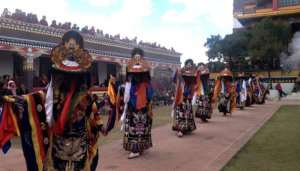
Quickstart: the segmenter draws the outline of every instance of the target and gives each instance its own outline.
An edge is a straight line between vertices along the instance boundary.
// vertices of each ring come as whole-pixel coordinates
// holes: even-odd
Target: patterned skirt
[[[267,94],[267,91],[266,90],[262,90],[264,91],[260,94],[258,93],[254,93],[254,97],[253,98],[256,104],[264,104],[265,103],[265,99]]]
[[[142,110],[134,111],[135,110],[129,108],[127,112],[125,123],[125,131],[123,141],[123,147],[126,151],[135,152],[133,153],[142,152],[152,146],[151,130],[152,124],[152,119],[149,115],[148,113],[148,109],[146,108],[140,109]]]
[[[198,96],[196,100],[196,106],[195,117],[203,119],[209,119],[211,118],[212,110],[211,102],[208,96],[204,95],[206,96]]]
[[[86,128],[85,119],[83,119],[80,121],[72,124],[72,128],[66,130],[64,134],[60,136],[61,135],[53,135],[52,145],[51,152],[50,150],[52,160],[51,164],[47,167],[50,170],[58,170],[56,171],[65,170],[80,171],[85,170],[90,167],[88,163],[88,143],[87,132]]]
[[[174,121],[172,129],[175,131],[180,131],[183,133],[188,133],[193,131],[197,128],[196,127],[194,119],[193,110],[192,105],[190,101],[187,101],[175,107],[174,117]]]
[[[254,102],[253,98],[252,95],[253,97],[252,92],[247,92],[246,107],[247,105],[247,107],[252,105]]]
[[[246,106],[246,101],[243,101],[242,103],[241,99],[241,95],[238,95],[236,98],[236,107],[242,109]]]
[[[220,99],[219,100],[218,106],[219,112],[224,113],[224,116],[226,113],[230,113],[232,112],[231,103],[231,96],[229,96],[221,95]]]

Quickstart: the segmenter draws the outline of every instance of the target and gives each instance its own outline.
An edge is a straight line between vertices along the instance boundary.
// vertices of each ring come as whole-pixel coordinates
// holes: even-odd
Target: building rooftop
[[[295,14],[300,14],[300,0],[274,0],[276,1],[270,0],[234,0],[234,17],[238,19],[239,20],[251,19],[256,18],[268,17],[277,16],[281,16]]]
[[[177,52],[172,48],[168,49],[158,43],[154,42],[155,43],[145,42],[141,41],[137,42],[137,36],[133,39],[126,38],[121,38],[120,34],[115,35],[111,35],[102,31],[104,30],[97,29],[93,26],[91,27],[85,26],[81,28],[75,24],[70,23],[72,22],[59,23],[55,20],[53,20],[50,25],[44,15],[41,20],[38,20],[38,15],[31,13],[26,13],[18,9],[17,8],[13,14],[8,9],[4,9],[4,10],[0,18],[1,22],[7,25],[12,24],[22,25],[22,28],[27,29],[33,32],[41,30],[49,36],[56,37],[60,37],[68,30],[77,30],[82,34],[84,38],[96,42],[111,43],[120,45],[128,47],[141,47],[145,49],[145,51],[153,51],[171,55],[180,56],[181,54]]]

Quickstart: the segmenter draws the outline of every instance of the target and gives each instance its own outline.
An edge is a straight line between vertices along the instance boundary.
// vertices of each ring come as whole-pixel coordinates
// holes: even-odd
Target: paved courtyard
[[[141,157],[136,159],[128,160],[127,157],[128,153],[123,150],[121,140],[115,141],[109,144],[102,146],[100,150],[100,165],[97,170],[111,171],[152,171],[180,170],[215,171],[220,170],[233,156],[255,133],[278,109],[283,104],[300,104],[300,101],[284,101],[280,102],[268,102],[264,105],[255,105],[242,111],[236,110],[232,116],[224,117],[215,110],[213,117],[209,123],[203,123],[197,120],[197,130],[191,134],[178,139],[175,132],[171,131],[171,125],[167,125],[153,129],[152,133],[154,146]],[[11,149],[8,155],[0,154],[0,171],[19,171],[26,170],[24,161],[21,150],[17,149]]]

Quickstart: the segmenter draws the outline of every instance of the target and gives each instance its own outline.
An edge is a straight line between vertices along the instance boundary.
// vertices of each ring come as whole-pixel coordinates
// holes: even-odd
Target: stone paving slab
[[[134,171],[138,170],[143,171],[150,171],[185,170],[190,171],[194,170],[199,171],[216,171],[221,169],[255,133],[278,109],[283,104],[300,104],[299,100],[298,102],[269,102],[264,105],[255,105],[242,111],[238,110],[228,117],[224,117],[215,111],[213,117],[209,123],[197,122],[197,130],[190,135],[181,138],[177,138],[174,132],[171,131],[171,126],[167,125],[153,130],[153,139],[154,147],[148,151],[140,158],[129,160],[127,158],[128,153],[123,151],[121,141],[118,141],[105,146],[101,150],[101,164],[99,170],[112,171]]]
[[[175,132],[171,131],[171,125],[167,125],[153,129],[152,133],[154,146],[138,159],[127,160],[128,153],[123,150],[121,141],[115,141],[109,144],[102,146],[100,150],[100,166],[98,166],[98,171],[151,171],[186,170],[190,171],[194,170],[199,171],[216,171],[221,169],[255,133],[278,109],[283,104],[296,104],[300,105],[300,101],[283,101],[279,102],[268,102],[264,105],[255,105],[242,111],[238,110],[234,112],[232,116],[224,117],[216,111],[209,123],[203,123],[197,120],[197,130],[191,134],[178,139]],[[26,170],[22,151],[18,149],[11,149],[7,155],[0,154],[0,171],[19,171]]]

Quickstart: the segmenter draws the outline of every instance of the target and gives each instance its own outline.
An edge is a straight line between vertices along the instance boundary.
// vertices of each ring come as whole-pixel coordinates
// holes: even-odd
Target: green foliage
[[[214,36],[214,35],[207,39],[205,45],[208,49],[207,54],[209,61],[217,60],[226,62],[233,66],[233,64],[244,65],[246,66],[249,65],[245,58],[249,56],[251,64],[258,63],[258,65],[262,66],[266,64],[269,64],[268,68],[271,69],[279,67],[279,57],[281,53],[287,51],[288,45],[291,39],[291,30],[289,23],[285,21],[279,20],[273,20],[269,18],[265,18],[259,22],[250,30],[246,29],[234,32],[231,34],[227,35],[223,38],[219,35]]]
[[[278,60],[281,53],[287,50],[288,46],[288,42],[289,42],[291,37],[290,34],[290,27],[288,23],[287,22],[279,21],[274,21],[269,18],[267,18],[258,23],[257,23],[252,31],[252,37],[249,43],[249,48],[248,46],[249,54],[253,60],[258,60],[262,62],[262,63],[266,63],[269,64],[269,68],[273,68],[274,66],[274,60]]]
[[[225,65],[223,62],[217,61],[211,61],[207,63],[207,66],[211,72],[218,72],[224,69]]]
[[[236,62],[245,61],[244,56],[245,58],[248,54],[248,43],[250,39],[251,35],[249,31],[247,30],[242,30],[244,31],[240,31],[232,33],[233,34],[226,35],[222,41],[222,54],[224,55],[225,59],[224,61],[229,62],[229,61]]]
[[[222,43],[221,45],[222,37],[219,35],[211,35],[211,37],[207,39],[206,43],[203,45],[208,48],[208,51],[206,53],[208,57],[209,62],[210,61],[212,60],[216,60],[216,58],[220,62],[223,57],[221,53],[221,51]]]
[[[225,65],[221,63],[221,61],[226,62],[230,64],[235,63],[240,63],[245,61],[245,58],[248,54],[248,43],[251,36],[250,32],[247,30],[242,30],[244,31],[235,32],[231,34],[227,35],[223,38],[222,39],[219,35],[208,38],[206,44],[204,45],[210,49],[207,52],[207,53],[210,63],[209,67],[210,67],[212,71],[219,71],[223,69]],[[211,62],[217,59],[219,61]]]

